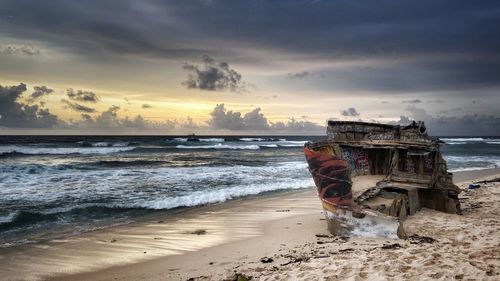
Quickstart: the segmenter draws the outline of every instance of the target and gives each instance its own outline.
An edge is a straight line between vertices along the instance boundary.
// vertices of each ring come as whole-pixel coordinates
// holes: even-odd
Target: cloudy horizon
[[[500,5],[495,1],[472,2],[468,1],[304,1],[155,1],[55,1],[3,0],[0,9],[0,134],[261,134],[324,134],[326,119],[405,124],[411,120],[424,120],[432,135],[452,136],[500,135],[500,52]]]

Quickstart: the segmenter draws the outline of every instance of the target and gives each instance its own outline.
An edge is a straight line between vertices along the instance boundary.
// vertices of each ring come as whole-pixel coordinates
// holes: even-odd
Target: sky
[[[415,120],[424,120],[431,135],[500,135],[500,1],[392,1],[332,0],[285,1],[189,0],[182,1],[132,0],[66,1],[0,0],[0,134],[302,134],[325,134],[325,123],[329,119],[403,124]]]

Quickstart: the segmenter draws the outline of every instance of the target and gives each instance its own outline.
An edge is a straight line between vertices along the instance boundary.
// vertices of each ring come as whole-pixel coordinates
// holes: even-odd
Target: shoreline
[[[235,199],[227,202],[189,209],[172,217],[167,217],[160,221],[142,221],[87,233],[78,236],[38,243],[0,249],[0,270],[6,280],[35,280],[40,279],[63,280],[111,280],[115,278],[122,280],[133,280],[138,279],[155,280],[161,278],[180,280],[203,276],[223,276],[232,274],[234,270],[248,266],[262,267],[259,259],[302,246],[318,243],[316,235],[328,235],[320,204],[314,188],[299,190],[248,198]],[[455,183],[474,180],[500,174],[500,168],[453,173]],[[388,243],[387,239],[370,239],[376,244]],[[367,239],[354,239],[350,241],[362,241]]]

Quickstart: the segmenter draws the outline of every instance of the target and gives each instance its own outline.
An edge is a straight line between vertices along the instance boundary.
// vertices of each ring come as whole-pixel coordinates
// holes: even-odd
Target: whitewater
[[[302,150],[304,143],[319,137],[305,136],[210,136],[191,139],[180,136],[175,137],[155,136],[146,137],[50,136],[40,137],[0,136],[0,247],[34,242],[59,236],[73,235],[92,230],[135,221],[140,218],[165,212],[172,213],[191,207],[224,202],[232,199],[313,187],[314,183],[308,173]],[[443,138],[442,150],[450,171],[486,169],[500,166],[500,138],[477,137],[473,138],[462,137],[458,138]]]

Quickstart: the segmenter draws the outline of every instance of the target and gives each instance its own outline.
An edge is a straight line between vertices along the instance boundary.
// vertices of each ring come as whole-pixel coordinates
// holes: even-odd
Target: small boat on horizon
[[[189,141],[200,141],[199,137],[198,137],[193,133],[192,134],[188,134],[186,137],[188,142]]]

